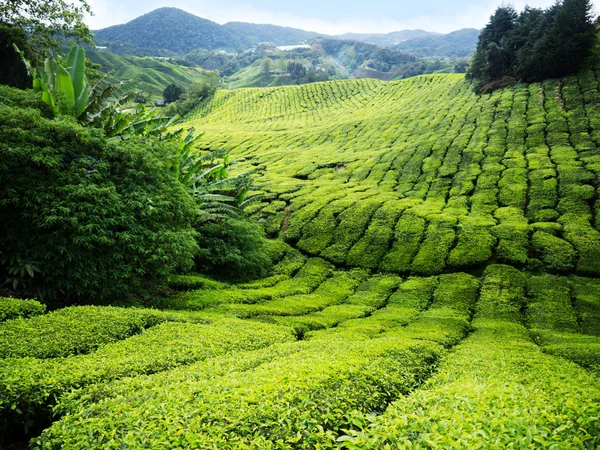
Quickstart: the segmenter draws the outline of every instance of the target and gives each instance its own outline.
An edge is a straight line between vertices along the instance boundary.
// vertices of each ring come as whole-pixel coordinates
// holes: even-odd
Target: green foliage
[[[4,258],[10,261],[17,260],[36,266],[39,271],[29,282],[28,291],[39,289],[50,298],[60,296],[63,300],[114,301],[160,285],[166,276],[178,268],[189,268],[196,248],[195,233],[190,225],[196,213],[195,203],[178,180],[170,174],[169,167],[179,163],[177,150],[167,144],[130,141],[116,146],[107,142],[100,131],[82,128],[69,120],[56,121],[45,119],[35,110],[0,105],[0,184],[11,188],[0,193],[0,240]],[[13,267],[3,265],[3,276]]]
[[[214,94],[218,85],[218,76],[213,73],[206,76],[206,80],[201,83],[194,83],[189,86],[186,91],[175,103],[170,105],[167,111],[167,115],[177,115],[184,117],[198,107],[202,103],[210,99]]]
[[[149,310],[142,310],[107,307],[85,306],[65,308],[30,319],[16,319],[0,325],[1,358],[27,357],[40,358],[55,358],[90,352],[108,343],[124,339],[158,323],[163,321]]]
[[[184,91],[182,87],[176,84],[172,83],[165,87],[163,93],[163,97],[166,103],[171,103],[179,100],[182,95]]]
[[[3,23],[9,23],[27,31],[34,47],[39,50],[44,50],[51,47],[56,48],[66,40],[75,40],[81,42],[91,43],[92,34],[83,20],[85,15],[92,12],[90,6],[86,0],[69,1],[65,0],[45,1],[23,0],[15,0],[0,4],[0,15]]]
[[[575,257],[575,253],[571,245],[567,242],[548,233],[541,231],[536,231],[532,237],[532,247],[540,256],[540,258],[548,268],[558,270],[570,270],[573,266],[573,261]]]
[[[46,306],[35,300],[0,297],[0,322],[2,322],[13,319],[34,317],[45,313],[46,309]]]
[[[119,408],[119,431],[114,425],[113,418],[98,414],[91,422],[84,419],[87,410],[96,408],[89,396],[75,396],[64,404],[65,410],[71,412],[45,432],[39,444],[50,447],[70,446],[73,441],[83,445],[97,444],[109,448],[116,446],[140,446],[143,439],[153,447],[167,446],[184,439],[192,445],[225,448],[248,446],[272,448],[277,441],[282,448],[299,447],[332,446],[341,430],[349,426],[356,412],[382,411],[390,400],[409,391],[429,373],[429,365],[440,356],[440,347],[425,341],[413,341],[391,333],[375,339],[360,341],[333,336],[318,340],[277,346],[258,353],[217,360],[178,371],[141,380],[124,380],[104,390],[95,390],[91,397],[102,399],[106,407],[113,409],[112,391],[127,399]],[[134,422],[139,424],[141,433],[130,434],[125,431]],[[160,420],[150,421],[137,419],[143,414],[148,417],[148,411]],[[154,388],[165,384],[173,386],[168,390]],[[185,419],[185,431],[175,425]],[[87,428],[96,430],[90,435]]]
[[[498,8],[480,35],[478,44],[468,76],[483,85],[508,76],[529,82],[561,77],[578,71],[596,43],[596,30],[592,20],[592,6],[589,0],[562,0],[545,10],[527,7],[519,14],[510,6],[503,6]],[[489,90],[484,86],[483,91]]]
[[[31,79],[18,54],[13,51],[13,45],[16,45],[23,50],[29,60],[35,60],[35,54],[27,35],[22,28],[8,24],[1,23],[0,26],[0,66],[2,69],[0,72],[0,85],[6,85],[22,89],[30,88],[31,84]]]
[[[272,267],[272,262],[267,250],[262,228],[257,224],[247,220],[234,220],[230,219],[219,222],[208,223],[199,228],[199,236],[197,240],[199,249],[195,259],[197,269],[225,279],[246,281],[266,276]]]
[[[120,341],[106,344],[91,354],[49,359],[19,358],[0,359],[0,405],[2,409],[0,417],[3,430],[8,426],[17,434],[23,426],[26,432],[40,433],[39,425],[48,423],[52,415],[52,408],[61,395],[83,386],[124,378],[139,376],[165,371],[216,356],[262,348],[280,342],[290,341],[294,338],[288,329],[261,324],[234,320],[221,320],[212,324],[171,322],[160,324],[142,333]],[[147,314],[154,314],[150,309]]]
[[[343,448],[360,450],[419,446],[426,447],[441,446],[470,448],[489,447],[491,438],[496,446],[547,447],[586,448],[598,445],[599,428],[597,420],[598,406],[594,399],[598,397],[598,386],[591,380],[589,373],[556,357],[545,355],[530,340],[527,330],[520,324],[499,319],[479,319],[474,322],[475,331],[449,358],[445,359],[438,372],[424,387],[390,405],[384,414],[378,417],[364,415],[362,424],[339,439]]]
[[[304,265],[304,260],[300,261],[301,267],[299,271],[294,260],[294,270],[298,271],[292,279],[287,277],[272,286],[265,287],[244,285],[239,288],[234,285],[226,289],[202,289],[181,293],[171,298],[160,299],[156,302],[156,306],[169,309],[182,309],[197,310],[224,304],[252,304],[266,300],[295,295],[308,294],[314,290],[327,278],[331,275],[333,268],[331,264],[317,258],[310,258]]]

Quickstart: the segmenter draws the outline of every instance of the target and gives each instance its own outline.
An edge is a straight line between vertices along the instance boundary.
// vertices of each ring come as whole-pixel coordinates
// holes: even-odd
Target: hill
[[[251,46],[251,42],[231,29],[176,8],[159,8],[122,25],[112,26],[95,32],[96,42],[100,44],[112,44],[111,50],[118,44],[130,44],[139,49],[152,51],[163,50],[175,53],[186,53],[194,49],[201,48],[212,50],[230,49],[234,50]]]
[[[230,22],[223,25],[225,27],[234,31],[239,35],[243,36],[248,40],[254,44],[265,43],[270,43],[278,46],[293,45],[300,44],[321,35],[318,33],[287,27],[265,24],[256,24],[240,22]]]
[[[586,70],[578,76],[509,88],[479,97],[461,75],[428,75],[390,83],[372,79],[323,82],[297,86],[219,91],[196,110],[187,124],[206,132],[199,144],[202,149],[230,149],[237,172],[253,171],[263,197],[248,210],[270,234],[274,267],[270,277],[243,284],[231,284],[198,275],[173,276],[174,295],[146,300],[145,308],[79,306],[48,312],[35,301],[0,300],[0,433],[29,433],[34,448],[325,448],[353,450],[391,448],[534,448],[597,448],[600,444],[600,236],[598,188],[600,184],[600,93],[595,70]]]
[[[160,8],[122,25],[112,26],[95,32],[97,45],[108,46],[112,52],[125,55],[150,56],[166,56],[174,54],[182,55],[195,50],[227,50],[231,51],[252,48],[262,43],[268,43],[276,46],[297,45],[319,37],[329,40],[353,41],[388,48],[405,45],[396,49],[418,56],[449,57],[463,57],[471,54],[477,42],[477,35],[473,38],[474,30],[463,30],[445,35],[419,30],[403,30],[385,34],[353,33],[331,36],[304,30],[267,24],[257,24],[242,22],[230,22],[223,25],[201,18],[177,8]]]
[[[174,83],[184,87],[188,86],[195,82],[202,82],[205,78],[205,72],[198,68],[190,68],[169,62],[147,57],[121,56],[105,51],[87,50],[86,55],[93,62],[102,65],[101,72],[108,73],[118,80],[128,80],[135,79],[140,80],[139,88],[145,93],[153,97],[162,97],[163,90],[170,84]]]
[[[308,85],[299,87],[222,91],[196,115],[195,128],[206,130],[206,148],[226,146],[261,170],[261,183],[271,204],[264,213],[256,212],[270,230],[303,251],[341,265],[416,275],[431,275],[447,271],[479,268],[492,261],[565,273],[600,275],[600,235],[596,219],[597,197],[596,111],[585,107],[584,99],[597,89],[591,70],[578,80],[554,81],[504,90],[493,95],[478,97],[460,75],[423,76],[403,81],[386,83],[373,80],[358,80]]]
[[[392,48],[420,57],[453,58],[467,57],[473,54],[477,46],[479,35],[479,30],[473,29],[463,29],[447,34],[430,36],[404,41],[392,47]]]

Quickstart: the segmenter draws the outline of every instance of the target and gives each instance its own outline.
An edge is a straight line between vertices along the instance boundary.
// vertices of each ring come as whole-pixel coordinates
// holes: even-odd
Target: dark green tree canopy
[[[72,38],[78,41],[91,43],[92,33],[83,22],[84,14],[92,14],[92,10],[86,0],[11,0],[0,2],[0,23],[8,23],[21,27],[29,32],[33,45],[38,48],[57,47],[63,38]]]
[[[165,88],[163,92],[163,97],[166,103],[171,103],[177,101],[181,97],[184,92],[183,88],[176,84],[172,83]]]
[[[562,0],[545,10],[527,7],[519,14],[511,6],[503,6],[498,8],[480,35],[479,42],[467,77],[478,82],[480,87],[492,81],[507,77],[528,82],[539,81],[549,78],[558,78],[578,71],[596,42],[596,32],[591,11],[591,4],[589,0]]]

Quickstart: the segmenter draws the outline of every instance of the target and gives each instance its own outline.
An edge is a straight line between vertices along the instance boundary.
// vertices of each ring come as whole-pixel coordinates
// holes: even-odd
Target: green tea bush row
[[[421,388],[391,404],[383,415],[355,417],[355,426],[338,439],[340,447],[349,449],[412,448],[486,448],[491,447],[592,448],[600,444],[600,429],[597,419],[600,407],[595,400],[600,394],[600,389],[589,373],[559,358],[544,354],[531,340],[528,330],[519,323],[517,312],[523,301],[526,280],[516,270],[506,266],[491,266],[486,272],[473,324],[474,332],[444,359],[439,371]]]
[[[0,324],[0,357],[5,358],[19,357],[54,358],[90,352],[108,343],[124,339],[166,320],[151,310],[146,310],[111,307],[82,306],[64,308],[47,314],[25,319],[16,319]]]
[[[262,288],[259,283],[254,287],[245,285],[239,288],[234,285],[226,289],[208,290],[196,290],[180,293],[174,296],[157,301],[156,306],[166,309],[193,310],[198,310],[226,303],[255,303],[270,299],[294,295],[307,294],[311,292],[321,284],[332,273],[333,267],[330,263],[318,258],[310,258],[292,278],[286,277],[272,286]]]
[[[35,300],[29,300],[13,298],[0,297],[0,323],[11,319],[20,318],[26,318],[40,315],[45,313],[46,309],[46,306]]]
[[[257,304],[224,304],[215,310],[237,317],[245,318],[265,315],[270,316],[299,316],[323,309],[329,306],[341,303],[354,291],[360,282],[367,277],[366,273],[355,268],[353,271],[337,273],[325,281],[313,292],[309,294],[292,295],[262,302]]]
[[[548,275],[530,277],[528,284],[527,321],[530,328],[535,329],[542,329],[565,332],[580,332],[576,311],[574,310],[572,302],[569,282],[568,278]]]
[[[145,332],[122,341],[108,344],[91,354],[41,360],[32,358],[13,358],[0,360],[0,408],[3,425],[16,427],[22,424],[27,428],[46,421],[50,414],[50,409],[61,395],[73,389],[99,382],[163,371],[226,353],[260,348],[279,342],[291,341],[293,337],[289,329],[251,322],[243,322],[233,319],[220,319],[211,324],[178,323],[174,322],[161,324]]]

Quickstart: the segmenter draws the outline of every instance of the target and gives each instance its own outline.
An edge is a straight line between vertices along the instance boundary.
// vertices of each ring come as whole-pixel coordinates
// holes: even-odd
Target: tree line
[[[485,92],[518,81],[533,82],[551,78],[558,78],[578,71],[596,43],[596,28],[593,21],[592,6],[589,0],[560,0],[547,9],[527,7],[519,13],[511,6],[502,6],[497,9],[480,35],[478,44],[467,78],[476,82],[479,90]]]

